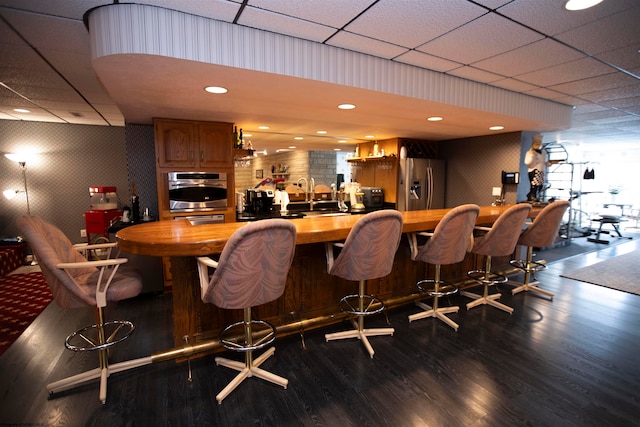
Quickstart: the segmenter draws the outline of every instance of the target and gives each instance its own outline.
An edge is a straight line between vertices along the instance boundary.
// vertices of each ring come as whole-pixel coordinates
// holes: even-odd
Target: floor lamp
[[[29,216],[31,215],[27,183],[26,170],[26,165],[27,155],[25,154],[6,153],[5,156],[9,159],[18,163],[22,171],[24,186],[24,190],[5,190],[3,193],[7,199],[11,199],[21,192],[24,191],[26,198],[27,208],[27,212]],[[31,261],[31,265],[38,265],[37,261],[34,256]]]
[[[22,171],[23,177],[24,186],[24,190],[5,190],[3,193],[7,199],[12,199],[17,194],[24,191],[26,196],[27,209],[28,215],[31,215],[27,183],[26,170],[26,155],[16,154],[12,153],[8,153],[4,156],[11,160],[18,162]]]

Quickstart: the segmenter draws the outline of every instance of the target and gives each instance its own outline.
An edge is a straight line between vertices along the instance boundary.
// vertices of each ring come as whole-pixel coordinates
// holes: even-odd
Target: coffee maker
[[[252,213],[257,214],[262,214],[271,212],[273,203],[274,195],[274,191],[269,189],[247,189],[246,192],[246,201],[248,210]]]

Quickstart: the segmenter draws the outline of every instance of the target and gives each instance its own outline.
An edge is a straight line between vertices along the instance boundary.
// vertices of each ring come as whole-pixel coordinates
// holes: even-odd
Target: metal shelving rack
[[[548,165],[545,174],[545,184],[543,192],[543,201],[556,200],[567,200],[571,202],[567,214],[567,221],[561,226],[560,238],[568,242],[576,235],[571,231],[573,230],[574,210],[573,202],[575,199],[575,193],[573,187],[575,165],[568,161],[568,154],[565,148],[562,144],[555,142],[543,144],[543,149],[546,153]]]

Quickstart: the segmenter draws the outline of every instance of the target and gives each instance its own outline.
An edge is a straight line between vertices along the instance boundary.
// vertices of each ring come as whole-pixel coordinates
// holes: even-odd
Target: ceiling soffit
[[[110,79],[109,58],[127,54],[135,68],[135,56],[151,55],[293,77],[406,97],[530,120],[549,130],[565,128],[571,124],[571,107],[557,103],[456,77],[335,47],[282,35],[244,27],[163,8],[131,4],[120,4],[98,8],[90,13],[89,22],[91,50],[96,72],[103,82]],[[130,70],[120,66],[118,78],[123,81]],[[127,105],[119,105],[128,118]],[[145,84],[138,80],[130,82],[132,86]]]

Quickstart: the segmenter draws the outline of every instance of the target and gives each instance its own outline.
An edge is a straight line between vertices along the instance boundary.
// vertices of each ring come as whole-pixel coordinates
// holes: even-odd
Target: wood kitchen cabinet
[[[232,124],[228,123],[200,122],[162,119],[156,119],[154,123],[155,129],[157,164],[159,168],[175,168],[191,170],[205,170],[220,167],[232,167],[233,157]]]
[[[224,214],[225,222],[235,222],[235,211],[233,128],[233,124],[229,123],[195,121],[174,119],[154,119],[155,144],[156,156],[156,174],[158,198],[158,212],[160,220],[171,220],[177,217],[196,215],[209,215],[213,212],[171,212],[169,205],[169,192],[167,174],[174,171],[222,172],[227,174],[228,195],[226,209],[215,210],[214,214]],[[163,257],[163,275],[165,288],[172,288],[172,267],[169,257]]]

